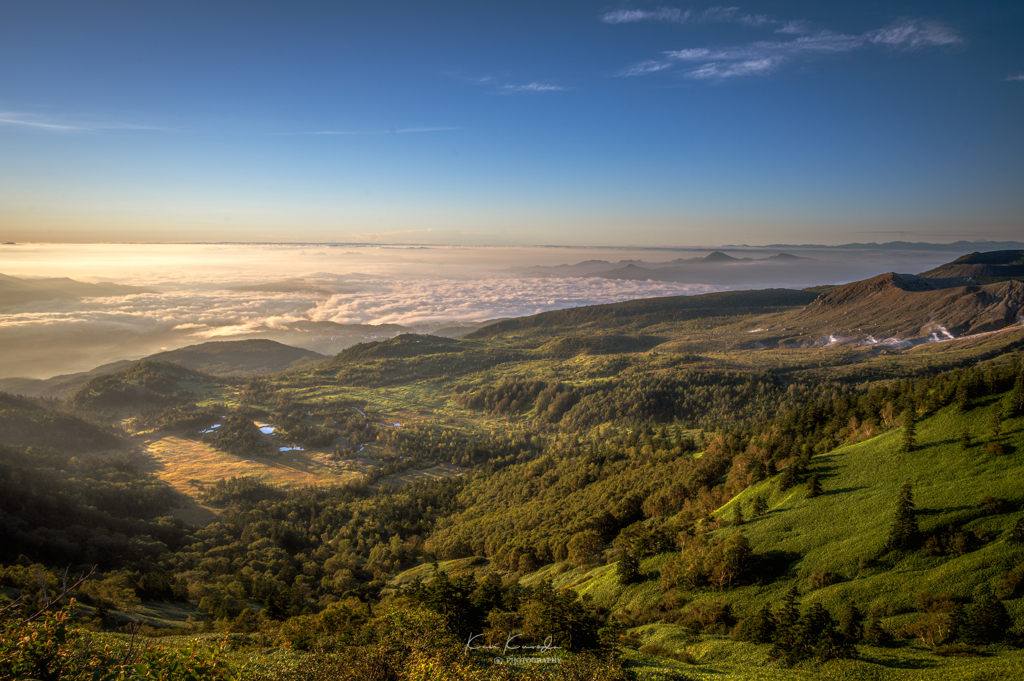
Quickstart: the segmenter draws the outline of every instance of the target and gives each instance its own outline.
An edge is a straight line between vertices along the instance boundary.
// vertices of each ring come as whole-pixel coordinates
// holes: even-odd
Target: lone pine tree
[[[809,478],[807,485],[807,498],[813,498],[822,494],[823,490],[817,473],[812,473]]]
[[[640,576],[640,570],[639,561],[633,550],[629,550],[623,554],[617,565],[617,574],[618,580],[621,585],[626,585],[634,583],[638,581]]]
[[[912,492],[912,484],[908,481],[901,486],[898,496],[892,525],[887,543],[888,548],[896,550],[905,550],[913,548],[919,534],[919,529]]]
[[[912,409],[908,409],[904,415],[903,439],[901,449],[902,453],[908,453],[914,450],[916,443],[916,412]]]
[[[1010,404],[1013,415],[1024,415],[1024,369],[1021,369],[1018,373],[1015,381]]]

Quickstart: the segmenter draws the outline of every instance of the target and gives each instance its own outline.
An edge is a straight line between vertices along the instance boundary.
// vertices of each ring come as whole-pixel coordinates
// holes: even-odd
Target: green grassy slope
[[[982,584],[998,590],[1002,576],[1024,561],[1024,547],[1007,541],[1011,529],[1024,510],[1024,416],[1005,420],[998,440],[1013,452],[997,457],[984,452],[994,400],[987,400],[961,415],[950,406],[918,423],[918,447],[909,454],[900,453],[901,429],[814,457],[810,471],[819,473],[825,493],[809,500],[804,484],[780,492],[778,476],[751,486],[715,513],[717,518],[731,518],[735,505],[741,505],[749,519],[752,497],[764,493],[769,499],[769,513],[738,526],[727,526],[712,533],[720,539],[742,531],[756,553],[791,552],[795,560],[778,580],[719,591],[709,588],[678,592],[683,612],[709,600],[729,603],[739,619],[752,615],[764,605],[776,605],[791,586],[797,586],[803,607],[819,601],[837,616],[850,601],[895,633],[918,618],[922,594],[946,595],[966,603]],[[643,644],[656,644],[695,656],[698,665],[687,667],[687,678],[744,679],[834,678],[923,679],[964,678],[1024,678],[1024,654],[1003,649],[996,657],[963,660],[939,657],[916,641],[895,650],[859,645],[859,659],[783,670],[768,659],[769,647],[737,642],[723,636],[693,636],[683,626],[656,621],[633,629]],[[659,582],[659,570],[669,554],[661,554],[642,561],[643,582],[624,587],[618,584],[614,563],[584,570],[551,564],[521,579],[525,585],[552,578],[556,587],[572,588],[610,610],[639,612],[662,602],[664,593]],[[923,538],[947,528],[964,530],[970,540],[967,553],[957,556],[927,556],[923,552],[887,553],[885,547],[897,493],[904,480],[912,483]],[[635,663],[651,672],[679,667],[677,663],[637,654]],[[838,582],[812,590],[810,576],[825,571],[835,574]],[[990,496],[1006,501],[1004,512],[987,513],[983,499]],[[1012,616],[1024,617],[1024,598],[1003,601]],[[974,445],[964,452],[957,441],[965,428],[974,438]]]
[[[768,289],[757,291],[722,292],[691,296],[681,296],[647,299],[553,311],[526,317],[497,322],[466,336],[467,339],[506,338],[550,336],[561,331],[569,334],[604,333],[611,331],[637,331],[645,328],[694,320],[757,314],[766,314],[808,304],[817,297],[818,293],[783,289]]]

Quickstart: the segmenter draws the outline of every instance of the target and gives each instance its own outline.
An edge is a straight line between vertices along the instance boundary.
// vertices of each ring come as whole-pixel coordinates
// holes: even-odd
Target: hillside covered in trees
[[[788,326],[805,315],[859,313],[867,296],[886,292],[869,283],[856,290],[738,292],[580,308],[491,324],[461,340],[413,335],[354,346],[331,360],[261,377],[216,377],[175,364],[146,361],[92,379],[64,401],[0,396],[0,587],[0,677],[67,678],[101,669],[192,670],[200,678],[561,679],[877,679],[1021,678],[1024,651],[1024,327],[1010,325],[959,338],[907,344],[781,343],[812,331]],[[948,289],[899,286],[901,300]]]

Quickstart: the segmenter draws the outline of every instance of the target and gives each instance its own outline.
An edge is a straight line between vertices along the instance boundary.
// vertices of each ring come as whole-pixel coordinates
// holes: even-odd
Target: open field
[[[258,458],[246,459],[214,449],[205,443],[174,435],[168,435],[157,439],[145,439],[143,443],[146,453],[144,467],[168,484],[184,498],[184,506],[172,510],[172,515],[190,523],[205,524],[215,521],[219,509],[201,504],[196,500],[203,487],[231,477],[253,476],[272,484],[287,487],[340,484],[362,476],[355,463],[346,468],[330,466],[316,460],[318,452],[287,452],[279,458]]]

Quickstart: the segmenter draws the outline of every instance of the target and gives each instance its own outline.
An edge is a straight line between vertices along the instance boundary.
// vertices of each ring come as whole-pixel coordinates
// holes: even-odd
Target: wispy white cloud
[[[654,10],[620,10],[608,12],[601,16],[601,21],[608,24],[635,23],[645,21],[658,21],[674,23],[737,23],[749,26],[758,26],[777,22],[764,15],[756,15],[741,13],[739,7],[729,7],[715,6],[703,11],[684,10],[668,7],[664,7]]]
[[[22,127],[54,132],[93,132],[113,130],[164,130],[163,128],[133,124],[104,122],[72,122],[65,120],[43,117],[29,113],[0,110],[0,125]]]
[[[376,135],[399,134],[431,132],[458,130],[462,128],[451,126],[444,127],[421,127],[399,128],[394,127],[384,130],[353,130],[349,131],[339,130],[326,130],[316,131],[306,134],[317,135]]]
[[[867,33],[865,37],[869,42],[894,47],[915,48],[922,47],[952,45],[962,43],[963,39],[951,29],[935,22],[927,22],[919,20],[905,19],[881,29]]]
[[[600,19],[605,23],[611,24],[630,23],[645,21],[665,21],[677,23],[686,23],[690,18],[693,12],[666,7],[655,11],[633,10],[618,10],[604,14]]]
[[[644,75],[670,68],[674,65],[671,61],[659,61],[649,60],[638,64],[628,68],[619,73],[620,76],[635,76]]]
[[[639,76],[670,69],[674,62],[681,63],[679,73],[685,77],[706,80],[769,74],[784,64],[825,55],[847,53],[876,46],[904,50],[951,46],[963,43],[963,38],[952,29],[938,23],[915,19],[904,19],[887,26],[858,35],[844,34],[826,30],[811,32],[809,24],[799,21],[786,23],[774,33],[796,36],[788,40],[762,40],[743,45],[717,49],[704,47],[688,48],[663,52],[663,60],[647,60],[624,70],[618,75]],[[741,16],[732,11],[736,8],[715,8],[720,16]],[[698,66],[688,66],[695,62],[703,62]]]
[[[55,131],[70,131],[85,130],[82,127],[45,121],[37,118],[13,112],[4,111],[0,113],[0,124],[11,126],[20,126],[39,129]]]
[[[1010,82],[1015,81],[1024,81],[1024,73],[1008,76],[1005,80]]]
[[[557,85],[534,82],[525,84],[519,85],[507,84],[501,87],[501,91],[508,93],[516,93],[523,92],[534,93],[545,92],[562,91],[566,88]]]
[[[810,22],[802,20],[798,20],[794,21],[788,21],[775,31],[777,33],[793,35],[801,35],[810,32],[811,28]]]
[[[696,79],[708,79],[755,75],[769,72],[778,64],[777,60],[767,57],[759,59],[735,62],[713,62],[686,72],[685,76]]]

